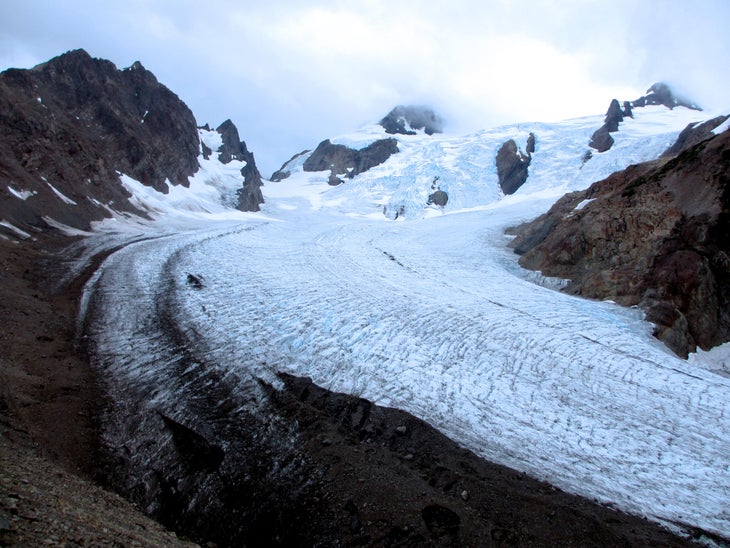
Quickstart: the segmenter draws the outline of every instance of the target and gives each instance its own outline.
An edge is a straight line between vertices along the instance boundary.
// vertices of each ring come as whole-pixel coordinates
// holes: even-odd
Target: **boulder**
[[[443,207],[448,203],[448,194],[444,191],[440,189],[429,195],[427,205],[435,205]]]

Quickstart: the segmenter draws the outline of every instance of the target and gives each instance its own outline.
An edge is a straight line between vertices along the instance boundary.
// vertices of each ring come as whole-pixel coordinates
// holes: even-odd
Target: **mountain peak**
[[[428,106],[402,105],[398,105],[387,114],[379,123],[384,128],[387,133],[392,134],[415,135],[417,130],[422,130],[429,135],[442,132],[443,124],[443,119]]]
[[[695,102],[681,96],[676,95],[669,85],[664,82],[657,82],[648,88],[645,95],[636,100],[632,101],[632,106],[641,107],[648,105],[663,105],[670,109],[679,106],[694,110],[703,110]]]

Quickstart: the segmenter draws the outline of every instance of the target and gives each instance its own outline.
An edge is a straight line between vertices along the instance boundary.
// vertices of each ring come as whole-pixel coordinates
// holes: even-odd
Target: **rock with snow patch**
[[[281,168],[273,173],[269,179],[273,182],[279,182],[287,178],[291,175],[291,166],[294,162],[298,160],[311,151],[309,150],[305,150],[297,154],[296,154],[281,166]]]
[[[407,106],[399,105],[389,112],[379,123],[384,128],[387,133],[392,134],[415,135],[418,130],[422,130],[429,135],[443,132],[443,120],[431,108],[424,106]]]
[[[656,82],[647,91],[645,95],[631,102],[631,105],[635,107],[643,107],[649,105],[663,105],[670,109],[680,106],[694,110],[703,110],[695,102],[687,98],[676,95],[669,85],[663,82]]]
[[[0,124],[3,128],[0,142],[0,184],[28,192],[31,198],[0,201],[0,217],[14,224],[39,229],[49,229],[48,218],[78,229],[88,229],[91,221],[110,216],[107,205],[118,211],[138,212],[128,200],[130,195],[119,182],[119,171],[163,193],[168,192],[168,183],[188,186],[188,177],[198,170],[199,142],[195,120],[189,108],[138,62],[120,71],[109,61],[93,58],[83,50],[74,50],[28,70],[11,68],[0,74]]]
[[[448,194],[444,191],[440,189],[429,195],[427,205],[435,205],[443,207],[448,203]]]
[[[240,170],[244,180],[242,188],[237,191],[238,198],[237,203],[237,208],[242,211],[260,211],[259,205],[265,202],[261,189],[263,182],[259,171],[256,165],[253,153],[249,151],[244,141],[240,140],[238,130],[231,120],[227,119],[215,130],[221,134],[222,143],[217,152],[219,161],[226,164],[234,160],[242,161],[247,164]]]
[[[313,172],[331,170],[333,175],[344,174],[348,179],[353,177],[383,163],[393,154],[398,152],[397,140],[390,138],[376,141],[364,148],[356,150],[340,144],[334,144],[328,139],[320,143],[311,155],[303,164],[304,171]]]
[[[624,113],[617,99],[613,99],[610,104],[605,117],[603,126],[594,132],[588,145],[599,152],[604,152],[608,150],[612,147],[614,140],[610,133],[618,131],[619,127],[619,123],[623,121],[624,117]]]
[[[644,107],[648,105],[662,105],[672,109],[679,106],[695,110],[702,110],[697,104],[690,100],[676,96],[668,85],[662,82],[653,84],[647,91],[647,95],[633,101],[623,101],[623,108],[617,99],[612,100],[605,117],[604,125],[593,133],[588,145],[599,152],[604,152],[610,149],[614,143],[614,139],[610,134],[619,131],[619,124],[627,117],[633,117],[633,107]]]

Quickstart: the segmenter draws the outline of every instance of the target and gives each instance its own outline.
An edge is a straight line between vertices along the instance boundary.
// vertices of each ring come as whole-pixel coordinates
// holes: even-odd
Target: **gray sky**
[[[28,68],[71,49],[82,48],[123,68],[138,60],[190,106],[199,122],[215,126],[231,117],[266,177],[292,155],[327,138],[378,120],[397,104],[431,104],[447,121],[446,131],[469,131],[517,121],[549,121],[604,112],[612,98],[635,99],[657,80],[670,82],[704,107],[730,107],[730,2],[726,0],[494,0],[406,1],[392,0],[323,1],[145,0],[52,0],[0,1],[0,70],[10,67]]]

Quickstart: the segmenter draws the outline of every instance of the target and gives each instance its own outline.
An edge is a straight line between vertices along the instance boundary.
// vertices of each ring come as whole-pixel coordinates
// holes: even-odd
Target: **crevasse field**
[[[239,182],[240,164],[204,160],[189,189],[175,188],[166,197],[124,176],[122,180],[157,220],[121,219],[104,222],[86,244],[92,250],[122,242],[128,245],[110,256],[87,286],[82,316],[92,307],[97,310],[88,329],[111,385],[147,394],[139,409],[175,404],[176,394],[185,389],[185,375],[175,374],[183,343],[190,368],[214,368],[222,381],[249,392],[257,377],[276,385],[279,371],[312,378],[318,385],[409,411],[485,458],[516,468],[565,489],[671,525],[690,525],[730,537],[730,374],[722,349],[681,361],[655,340],[640,310],[567,296],[556,290],[562,283],[519,268],[503,229],[540,215],[563,193],[582,188],[629,164],[658,157],[687,123],[711,117],[706,113],[647,106],[622,123],[613,149],[582,163],[591,133],[603,123],[599,116],[552,124],[520,124],[468,135],[398,136],[400,152],[381,165],[335,188],[327,185],[328,172],[304,173],[295,161],[290,179],[265,185],[263,212],[247,215],[224,207]],[[514,196],[502,196],[493,160],[503,141],[513,137],[523,150],[529,131],[538,139],[527,182]],[[332,141],[359,148],[387,135],[374,126]],[[446,208],[425,205],[435,177],[450,197]],[[220,136],[201,130],[201,139],[215,150]],[[187,283],[189,273],[202,280],[202,289]],[[385,215],[402,207],[404,212],[396,221]]]

